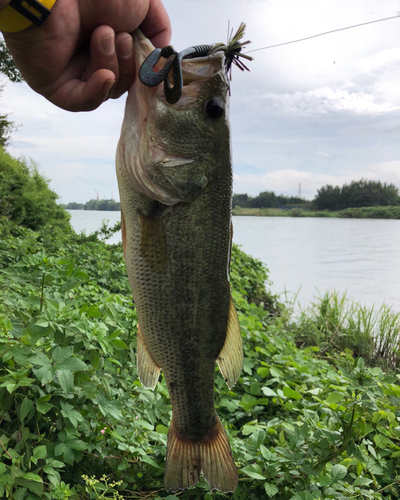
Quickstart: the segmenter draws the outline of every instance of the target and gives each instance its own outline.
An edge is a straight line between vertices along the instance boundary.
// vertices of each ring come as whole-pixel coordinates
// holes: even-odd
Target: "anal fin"
[[[217,423],[204,438],[196,442],[180,438],[172,420],[168,435],[168,441],[164,482],[165,490],[175,492],[194,485],[200,481],[201,471],[209,484],[211,490],[220,490],[225,493],[236,491],[238,483],[238,473],[233,458],[227,435],[221,421],[217,418]]]
[[[160,367],[156,364],[151,355],[146,345],[138,323],[137,332],[137,364],[138,376],[140,381],[145,388],[153,390],[156,386],[159,377],[160,371]]]
[[[230,302],[226,340],[217,360],[220,371],[230,389],[235,385],[243,369],[243,354],[242,339],[240,331],[240,327],[236,311],[231,296]]]

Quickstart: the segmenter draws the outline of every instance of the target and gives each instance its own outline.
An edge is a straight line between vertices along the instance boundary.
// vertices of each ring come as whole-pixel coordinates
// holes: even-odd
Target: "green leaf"
[[[337,392],[331,392],[326,399],[326,402],[329,403],[337,403],[343,399],[345,395],[345,394]]]
[[[282,376],[282,372],[278,369],[274,367],[270,368],[270,373],[272,377],[276,378],[280,378]]]
[[[265,483],[264,486],[266,493],[267,494],[269,498],[271,498],[276,495],[279,491],[278,487],[275,484],[271,483]]]
[[[36,407],[37,411],[43,414],[46,414],[50,409],[54,407],[55,406],[47,402],[50,399],[51,395],[47,395],[37,400]]]
[[[56,371],[60,385],[65,392],[70,392],[74,385],[74,379],[73,375],[71,371],[66,369],[60,369]]]
[[[249,465],[241,469],[246,475],[255,479],[265,480],[267,478],[261,474],[262,471],[259,465]]]
[[[78,422],[80,422],[85,421],[83,417],[79,412],[75,410],[73,406],[69,404],[62,401],[61,402],[61,413],[64,417],[69,419],[69,420],[73,426],[73,427],[77,428],[78,424]]]
[[[299,400],[303,397],[302,396],[299,392],[292,389],[290,387],[284,386],[283,389],[283,393],[285,397],[293,399]]]
[[[97,350],[93,349],[89,351],[89,360],[92,366],[96,369],[98,368],[99,362],[99,354]]]
[[[373,482],[373,480],[369,478],[363,477],[357,477],[353,483],[353,486],[362,486],[367,485]]]
[[[254,432],[252,434],[250,438],[250,442],[254,447],[257,450],[263,442],[265,438],[265,433],[264,429],[256,428]]]
[[[268,461],[279,461],[279,456],[268,449],[262,444],[260,446],[260,450],[263,457]]]
[[[36,461],[40,459],[45,459],[47,456],[47,449],[45,445],[41,445],[34,448],[33,453],[33,459],[37,460]]]
[[[263,386],[262,391],[265,394],[263,395],[269,396],[276,397],[277,395],[273,390],[268,387],[264,387]]]
[[[377,447],[382,449],[386,449],[389,443],[390,445],[391,441],[391,440],[385,436],[380,434],[376,434],[374,437],[374,441]]]
[[[156,426],[156,432],[167,435],[168,433],[168,427],[160,424]]]
[[[253,433],[256,427],[254,426],[256,425],[246,424],[242,427],[241,431],[243,435],[249,435]]]
[[[44,353],[40,352],[39,351],[36,355],[31,357],[28,361],[33,364],[36,365],[50,367],[51,365],[51,361]]]
[[[332,468],[331,473],[332,483],[344,478],[346,476],[347,472],[347,468],[342,465],[338,464],[335,464]]]
[[[144,454],[140,456],[142,461],[147,463],[152,466],[162,470],[164,470],[164,468],[158,464],[152,459],[147,455]]]
[[[28,480],[42,483],[42,481],[41,477],[33,473],[25,473],[20,476],[21,477]]]
[[[269,369],[264,367],[261,367],[257,369],[257,373],[263,378],[266,378],[269,374]]]
[[[118,350],[128,350],[129,348],[123,341],[119,339],[116,339],[112,341],[112,345]]]
[[[108,400],[100,393],[98,397],[99,403],[99,408],[103,415],[107,417],[111,416],[117,420],[122,420],[122,412],[121,414],[122,403],[117,400]],[[153,426],[150,430],[154,430]]]
[[[27,398],[24,398],[20,408],[20,417],[21,421],[25,419],[25,418],[29,413],[30,411],[34,409],[34,405],[33,401]]]

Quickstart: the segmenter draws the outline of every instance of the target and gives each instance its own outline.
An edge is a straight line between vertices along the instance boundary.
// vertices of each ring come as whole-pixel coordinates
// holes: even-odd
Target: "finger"
[[[171,35],[171,26],[168,14],[165,8],[160,0],[149,0],[149,9],[146,18],[143,22],[140,27],[147,38],[149,38],[155,47],[165,47],[170,43]]]
[[[118,60],[115,48],[115,35],[114,31],[111,27],[103,25],[96,28],[91,35],[90,44],[90,61],[86,69],[83,73],[81,79],[84,81],[88,80],[95,72],[101,69],[106,69],[113,72],[117,83],[119,74]]]
[[[46,96],[48,100],[59,107],[69,111],[91,111],[98,107],[108,98],[108,94],[111,88],[116,82],[114,73],[109,70],[101,69],[91,75],[87,82],[77,79],[73,79],[66,82],[60,86],[51,94]]]
[[[132,36],[128,33],[118,33],[116,36],[115,42],[118,59],[119,69],[119,76],[117,84],[112,90],[112,95],[109,96],[115,99],[119,97],[131,87],[135,78],[135,63],[133,41]]]

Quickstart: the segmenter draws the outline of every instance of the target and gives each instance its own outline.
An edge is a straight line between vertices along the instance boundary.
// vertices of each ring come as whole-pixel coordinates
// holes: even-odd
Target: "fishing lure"
[[[190,47],[178,53],[174,50],[172,46],[168,46],[161,49],[156,49],[146,58],[141,67],[139,73],[139,77],[142,83],[149,87],[155,87],[164,81],[164,91],[166,100],[170,104],[176,103],[181,97],[183,85],[183,81],[181,65],[183,59],[196,58],[209,56],[221,51],[225,53],[225,70],[231,81],[231,76],[232,64],[236,65],[242,71],[250,69],[242,62],[241,57],[250,61],[254,59],[241,51],[251,41],[240,42],[245,32],[246,25],[242,22],[235,34],[229,38],[227,44],[221,43],[210,45],[202,45]],[[153,71],[161,57],[170,59],[160,71]],[[171,86],[168,76],[172,69],[173,86]]]

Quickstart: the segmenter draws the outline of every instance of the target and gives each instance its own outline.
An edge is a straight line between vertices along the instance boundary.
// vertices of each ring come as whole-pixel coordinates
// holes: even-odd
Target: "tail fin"
[[[165,490],[175,492],[194,485],[200,481],[201,471],[210,486],[211,490],[218,489],[225,493],[235,491],[238,484],[238,474],[224,427],[218,418],[217,425],[200,441],[194,442],[179,438],[172,420],[168,435],[168,442],[164,480]]]

